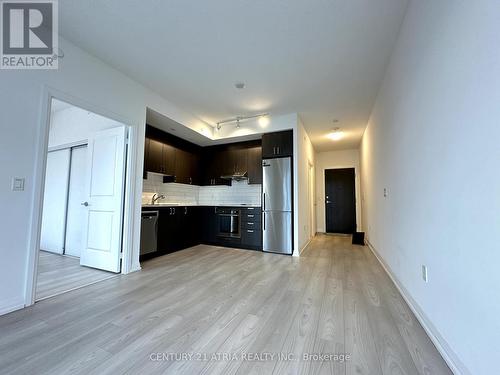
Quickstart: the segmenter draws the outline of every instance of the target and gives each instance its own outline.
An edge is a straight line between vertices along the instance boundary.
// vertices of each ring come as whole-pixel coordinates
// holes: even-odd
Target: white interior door
[[[86,208],[86,218],[83,228],[84,245],[81,253],[80,264],[82,265],[114,272],[120,272],[120,258],[122,239],[123,204],[124,194],[126,128],[124,126],[93,133],[88,139],[87,160],[86,200],[80,203]]]
[[[70,149],[65,149],[47,153],[47,159],[44,194],[40,246],[41,250],[49,251],[63,255],[65,230],[68,188],[70,155]]]
[[[71,152],[69,187],[67,210],[65,249],[65,254],[77,257],[80,257],[84,242],[83,239],[83,229],[86,218],[87,211],[85,207],[80,204],[86,200],[86,194],[87,152],[87,145],[73,148]]]

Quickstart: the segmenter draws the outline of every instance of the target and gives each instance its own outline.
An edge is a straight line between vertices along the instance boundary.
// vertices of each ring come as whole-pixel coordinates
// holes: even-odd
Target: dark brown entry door
[[[355,168],[347,168],[345,169],[329,169],[325,170],[325,201],[326,223],[326,232],[331,233],[341,233],[350,234],[356,231],[356,218],[355,195]]]

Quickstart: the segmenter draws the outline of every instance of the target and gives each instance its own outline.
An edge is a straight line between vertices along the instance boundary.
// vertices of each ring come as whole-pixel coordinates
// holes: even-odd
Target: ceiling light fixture
[[[344,133],[342,131],[341,132],[339,127],[335,127],[327,136],[327,137],[334,141],[337,141],[343,138],[344,137]]]
[[[261,119],[265,118],[267,120],[262,120],[263,121],[267,121],[267,123],[269,123],[269,119],[268,118],[269,114],[267,113],[262,113],[264,114],[260,114],[249,116],[236,116],[236,117],[220,121],[216,123],[216,129],[219,130],[222,128],[222,125],[230,123],[236,123],[236,127],[239,128],[241,127],[241,121],[249,120],[250,119],[259,118],[259,124],[262,126]]]
[[[259,117],[258,122],[261,127],[264,128],[268,126],[270,122],[269,116],[268,115],[264,115]]]

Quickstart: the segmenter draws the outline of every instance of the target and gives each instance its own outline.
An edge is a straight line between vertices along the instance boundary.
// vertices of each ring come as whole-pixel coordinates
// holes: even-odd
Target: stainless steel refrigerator
[[[262,224],[263,232],[263,251],[286,254],[292,254],[292,181],[291,158],[286,156],[286,158],[264,159],[262,164],[263,168]]]

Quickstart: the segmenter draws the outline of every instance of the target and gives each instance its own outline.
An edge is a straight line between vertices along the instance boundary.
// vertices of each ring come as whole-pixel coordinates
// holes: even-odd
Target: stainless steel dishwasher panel
[[[141,215],[141,227],[140,250],[140,255],[149,254],[157,251],[158,223],[159,211],[143,211]]]

